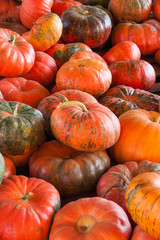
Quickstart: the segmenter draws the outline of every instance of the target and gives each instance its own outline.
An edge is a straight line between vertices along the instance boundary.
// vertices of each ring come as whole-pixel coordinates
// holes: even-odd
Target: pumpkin
[[[50,228],[54,214],[60,209],[60,196],[58,192],[53,185],[41,179],[31,178],[22,175],[18,176],[14,175],[6,179],[5,178],[0,186],[0,209],[1,213],[3,213],[0,219],[0,240],[7,240],[11,239],[15,240],[19,239],[30,240],[43,240],[41,239],[47,240]]]
[[[3,179],[7,178],[13,175],[16,175],[16,168],[12,160],[6,156],[4,154],[3,158],[4,156],[5,164],[5,170],[4,174]]]
[[[61,196],[66,197],[73,196],[77,196],[82,193],[94,190],[97,183],[102,174],[110,167],[110,160],[108,155],[105,150],[91,153],[80,152],[56,140],[51,140],[41,145],[31,156],[29,160],[29,172],[30,176],[43,179],[52,184],[59,192]]]
[[[141,56],[141,53],[138,47],[134,42],[128,41],[122,41],[113,46],[103,55],[103,59],[105,60],[108,65],[117,61],[137,60],[140,60]]]
[[[39,83],[35,81],[31,80],[27,80],[21,77],[16,77],[18,78],[5,78],[0,81],[0,90],[2,93],[5,100],[10,101],[16,101],[27,104],[32,107],[35,108],[36,108],[39,102],[44,98],[50,95],[49,91]]]
[[[77,52],[72,55],[69,59],[69,61],[72,60],[78,59],[82,59],[87,58],[85,59],[90,59],[94,58],[101,61],[108,67],[108,64],[106,62],[98,53],[84,50],[84,51]]]
[[[91,51],[92,53],[92,49],[88,46],[86,44],[82,43],[78,42],[80,43],[68,43],[70,44],[57,43],[55,44],[45,52],[49,55],[56,61],[57,66],[58,70],[63,64],[69,60],[69,59],[74,53],[79,52],[84,50]]]
[[[33,27],[32,26],[31,30],[23,34],[22,37],[34,47],[35,51],[45,51],[47,50],[55,44],[57,43],[61,36],[62,32],[62,23],[60,18],[57,14],[51,13],[50,14],[46,14],[36,20]]]
[[[157,51],[154,56],[155,61],[159,66],[160,64],[160,49],[158,50]]]
[[[0,76],[9,77],[16,77],[29,71],[33,65],[35,60],[35,52],[32,46],[32,45],[25,41],[25,39],[23,38],[17,33],[8,29],[2,28],[0,28]]]
[[[5,161],[3,156],[0,152],[0,185],[2,181],[4,176],[5,168]]]
[[[120,115],[119,119],[121,128],[121,132],[120,136],[118,140],[109,150],[111,158],[116,160],[116,162],[121,163],[126,162],[131,160],[139,162],[145,159],[152,162],[160,162],[160,124],[159,126],[160,113],[153,111],[149,111],[142,109],[133,109],[135,110],[130,110]]]
[[[16,155],[24,154],[28,152],[32,149],[33,149],[40,144],[45,141],[44,125],[44,121],[42,113],[38,110],[33,108],[28,105],[14,101],[12,101],[8,102],[3,99],[0,99],[0,150],[1,152]]]
[[[69,90],[64,90],[58,91],[55,93],[45,98],[40,101],[37,107],[38,110],[42,112],[44,118],[45,124],[45,130],[51,137],[52,133],[50,125],[50,117],[53,111],[57,108],[59,104],[68,101],[79,101],[83,103],[90,102],[97,102],[97,100],[91,95],[87,93],[80,90],[72,89],[67,89]]]
[[[153,3],[153,7],[152,8],[154,17],[159,21],[160,21],[160,4],[159,0],[154,0]]]
[[[143,161],[137,162],[133,161],[129,161],[125,163],[121,164],[117,164],[108,169],[101,177],[98,183],[96,188],[97,196],[102,197],[108,200],[114,201],[115,202],[124,209],[124,210],[128,216],[133,226],[133,221],[130,215],[126,206],[125,199],[125,195],[126,189],[131,180],[136,176],[144,172],[159,172],[160,174],[160,164],[158,163],[157,163],[144,160]]]
[[[142,55],[149,55],[153,54],[159,49],[160,43],[160,22],[154,19],[151,19],[147,20],[142,23],[126,22],[128,23],[120,23],[115,26],[111,34],[111,39],[112,45],[114,45],[122,41],[126,41],[128,40],[133,42],[138,46],[140,50]]]
[[[133,231],[132,235],[131,240],[155,240],[155,238],[151,237],[151,236],[141,229],[139,225],[136,225],[136,226]]]
[[[62,38],[66,43],[70,43],[81,42],[87,44],[90,48],[95,48],[101,45],[105,42],[106,42],[109,37],[112,28],[112,24],[110,16],[104,11],[94,6],[90,6],[81,4],[83,5],[77,5],[70,8],[65,11],[61,16],[61,18],[63,26],[62,34]]]
[[[55,13],[59,16],[61,16],[64,11],[73,6],[77,5],[81,5],[82,4],[78,1],[70,0],[57,0],[53,2],[51,10],[52,13]]]
[[[112,80],[112,76],[110,71],[106,64],[102,63],[103,62],[93,58],[91,59],[77,59],[64,63],[61,67],[57,72],[56,79],[56,83],[57,87],[59,90],[72,89],[79,89],[79,90],[87,92],[94,96],[99,96],[103,94],[110,86]]]
[[[141,22],[145,21],[148,17],[150,13],[152,6],[152,1],[150,0],[110,0],[110,6],[112,10],[112,13],[115,19],[119,22],[123,21],[127,21]]]
[[[19,5],[19,3],[14,0],[1,0],[0,3],[0,15],[2,15],[4,13],[8,12],[8,10],[14,7]]]
[[[14,23],[4,22],[0,22],[0,28],[4,28],[9,29],[12,31],[16,32],[17,33],[21,36],[26,32],[29,30],[25,27],[25,26],[20,23]]]
[[[57,72],[57,65],[54,59],[46,53],[45,52],[37,51],[35,53],[35,61],[33,67],[30,69],[31,70],[24,75],[23,74],[23,78],[30,80],[33,80],[39,83],[43,86],[47,88],[48,87],[51,85]]]
[[[119,239],[124,240],[129,240],[131,233],[131,226],[127,217],[125,213],[122,208],[121,208],[115,203],[102,198],[96,197],[90,198],[82,198],[71,202],[62,207],[55,215],[54,219],[49,236],[49,240],[55,240],[57,239],[62,240],[66,240],[67,235],[68,240],[75,239],[81,239],[85,240],[89,239],[104,240],[108,239],[117,240]]]
[[[149,234],[152,237],[156,239],[160,239],[160,231],[159,227],[160,221],[159,210],[160,180],[160,175],[159,173],[151,172],[146,172],[148,173],[144,173],[140,174],[132,179],[126,190],[125,196],[127,208],[131,215],[133,219],[141,228],[143,230]]]
[[[126,61],[118,61],[113,63],[109,65],[109,70],[111,71],[112,77],[112,82],[111,86],[124,85],[130,86],[134,88],[138,88],[144,90],[149,90],[155,84],[156,80],[156,74],[154,69],[152,65],[148,62],[144,60],[130,60]]]
[[[53,0],[34,0],[23,0],[21,5],[20,16],[21,21],[25,27],[29,28],[30,29],[32,28],[34,24],[37,20],[39,18],[46,14],[51,13],[51,9],[53,2]]]
[[[119,137],[120,133],[120,126],[118,118],[109,109],[102,105],[98,103],[94,103],[92,102],[84,104],[80,102],[76,101],[67,101],[69,102],[64,102],[59,105],[52,113],[50,118],[51,128],[54,135],[58,140],[67,145],[71,147],[80,151],[91,152],[102,150],[110,147],[115,144]]]
[[[140,108],[150,111],[159,111],[159,106],[160,96],[141,89],[135,89],[129,86],[121,85],[116,85],[118,86],[113,87],[108,90],[102,95],[99,97],[98,102],[107,107],[119,117],[121,114],[129,110]]]
[[[21,6],[19,5],[14,7],[13,7],[8,10],[7,12],[0,15],[0,22],[16,23],[21,23],[20,16],[20,10]]]
[[[107,8],[109,3],[109,0],[77,0],[80,2],[84,5],[88,5],[92,6],[99,5],[104,7]]]

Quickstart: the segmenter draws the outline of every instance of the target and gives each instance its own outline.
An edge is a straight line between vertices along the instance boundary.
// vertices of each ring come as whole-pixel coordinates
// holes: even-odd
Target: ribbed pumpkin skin
[[[156,64],[157,62],[159,66],[160,64],[160,48],[155,54],[154,58],[156,62]]]
[[[152,8],[154,17],[159,21],[160,21],[160,1],[158,0],[154,0],[153,3],[153,7]]]
[[[67,62],[72,55],[77,52],[85,50],[93,52],[92,51],[92,49],[85,44],[76,42],[78,43],[73,43],[67,44],[57,43],[47,50],[46,53],[52,57],[56,62],[58,70],[65,62]]]
[[[25,26],[30,29],[31,29],[35,21],[40,17],[46,14],[51,13],[51,9],[53,2],[53,0],[35,0],[23,0],[21,6],[20,14],[20,18],[24,26]]]
[[[120,127],[118,118],[109,109],[98,103],[86,103],[85,105],[87,109],[85,109],[78,105],[78,101],[77,103],[68,102],[67,105],[63,105],[64,103],[61,104],[59,108],[57,108],[52,112],[50,120],[51,124],[51,129],[55,137],[62,142],[67,145],[80,151],[91,152],[102,150],[108,148],[114,144],[118,140],[120,133]]]
[[[160,43],[160,22],[154,19],[150,19],[140,24],[136,23],[119,23],[113,30],[111,36],[112,45],[114,45],[118,43],[119,42],[129,40],[129,41],[133,41],[138,46],[140,50],[142,55],[149,55],[153,54],[159,49]]]
[[[151,236],[155,239],[160,239],[160,227],[159,229],[160,221],[159,209],[160,201],[160,175],[159,173],[151,172],[146,172],[148,173],[143,173],[133,178],[127,188],[125,196],[127,208],[131,215],[134,221],[145,231]]]
[[[35,52],[32,46],[32,45],[27,42],[17,33],[8,29],[2,28],[0,28],[0,76],[9,77],[16,77],[29,71],[33,65],[35,60]]]
[[[122,41],[124,42],[120,42],[110,48],[103,56],[103,58],[106,62],[109,65],[114,62],[119,61],[136,60],[140,60],[141,56],[141,53],[137,45],[134,43],[130,41]]]
[[[144,90],[149,90],[155,84],[156,78],[156,74],[154,69],[152,65],[146,61],[142,60],[129,60],[127,61],[119,61],[115,62],[110,65],[109,66],[112,76],[112,82],[111,86],[123,85],[130,86],[134,88],[138,88]]]
[[[31,156],[29,163],[29,168],[30,176],[43,179],[52,184],[59,192],[61,196],[69,197],[70,196],[76,196],[85,192],[93,190],[102,174],[110,167],[110,160],[108,155],[106,151],[102,151],[91,153],[80,152],[56,140],[52,140],[41,145],[38,150],[34,152]]]
[[[52,5],[51,12],[55,13],[59,16],[61,16],[64,11],[73,6],[77,5],[81,5],[82,4],[78,1],[70,0],[65,1],[63,0],[57,0],[59,1],[54,1]]]
[[[28,105],[14,101],[8,102],[2,99],[0,99],[0,130],[1,128],[0,137],[0,150],[1,152],[15,155],[22,154],[26,153],[40,144],[45,141],[44,126],[44,121],[42,113],[36,109],[32,108]]]
[[[133,231],[133,233],[131,239],[132,240],[155,240],[155,238],[151,237],[151,236],[141,229],[139,225],[136,225],[136,226]]]
[[[72,89],[78,89],[82,91],[87,92],[92,95],[95,96],[99,96],[103,94],[110,86],[112,80],[112,76],[110,71],[108,67],[101,61],[100,61],[96,59],[74,59],[76,60],[69,61],[63,64],[59,70],[58,71],[56,77],[56,85],[59,90]]]
[[[37,51],[45,51],[47,50],[55,44],[57,43],[61,36],[62,32],[62,23],[60,18],[57,14],[51,13],[50,14],[46,14],[41,17],[37,19],[30,31],[27,32],[22,35],[23,38],[32,45],[36,52]]]
[[[68,9],[61,15],[61,19],[63,24],[62,37],[63,40],[67,43],[81,42],[87,44],[89,47],[94,48],[99,46],[103,44],[108,38],[111,32],[112,26],[111,20],[108,14],[104,11],[94,6],[78,5],[72,7]]]
[[[0,209],[1,213],[3,213],[0,219],[0,239],[3,240],[10,240],[8,239],[18,240],[22,239],[27,240],[43,240],[47,240],[50,228],[54,214],[60,209],[60,196],[58,192],[54,186],[41,179],[31,178],[21,175],[17,176],[15,175],[3,180],[3,182],[0,186]]]
[[[119,117],[121,114],[129,110],[140,108],[150,111],[159,111],[159,106],[160,96],[141,89],[135,89],[131,87],[123,85],[120,85],[113,87],[106,91],[98,100],[98,102],[107,107]]]
[[[55,240],[59,239],[62,240],[66,240],[66,235],[68,240],[74,239],[85,240],[105,240],[109,239],[116,240],[120,239],[123,240],[129,240],[131,232],[131,226],[125,213],[122,208],[119,207],[116,203],[97,197],[90,198],[82,198],[71,202],[62,207],[56,214],[50,231],[49,240]]]
[[[98,183],[96,188],[97,194],[97,196],[102,197],[108,200],[114,201],[115,202],[122,207],[128,216],[131,222],[133,222],[126,206],[125,201],[125,195],[126,189],[131,180],[136,176],[144,172],[159,172],[160,174],[160,165],[159,163],[155,163],[148,161],[144,160],[138,163],[134,161],[130,161],[123,164],[118,164],[108,169],[101,177]]]
[[[97,100],[91,95],[87,93],[80,90],[74,89],[69,89],[67,90],[62,90],[55,93],[41,100],[37,107],[38,110],[42,112],[44,118],[45,124],[45,128],[46,132],[50,135],[52,135],[50,124],[50,117],[53,111],[57,108],[59,104],[64,102],[66,97],[69,101],[79,101],[83,103],[92,102],[98,103],[97,102]]]
[[[118,22],[124,21],[128,21],[141,22],[145,21],[148,17],[150,13],[152,5],[152,1],[150,0],[110,0],[110,6],[112,10],[112,12],[115,18]]]
[[[142,109],[136,109],[125,112],[119,118],[121,128],[121,132],[120,136],[118,140],[109,150],[110,154],[111,154],[111,158],[115,159],[116,162],[121,163],[126,162],[131,160],[139,162],[145,159],[152,162],[160,162],[160,128],[159,121],[160,113],[153,111],[149,111]]]
[[[14,7],[19,5],[19,3],[14,0],[1,0],[0,3],[0,15],[7,12],[8,10]]]
[[[2,181],[4,176],[5,168],[5,161],[3,156],[0,152],[0,185]]]

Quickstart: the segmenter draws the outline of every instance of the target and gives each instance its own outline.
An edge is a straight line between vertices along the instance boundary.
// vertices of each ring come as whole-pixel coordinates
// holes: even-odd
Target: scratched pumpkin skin
[[[111,86],[123,85],[130,86],[134,88],[137,88],[145,90],[149,90],[154,84],[156,80],[156,76],[155,71],[152,65],[146,61],[142,60],[129,60],[127,61],[118,61],[113,63],[109,65],[109,68],[112,74],[112,82]]]

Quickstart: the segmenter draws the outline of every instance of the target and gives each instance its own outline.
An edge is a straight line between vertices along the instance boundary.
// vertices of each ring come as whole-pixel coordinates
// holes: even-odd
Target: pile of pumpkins
[[[154,0],[46,0],[0,0],[0,7],[0,216],[0,240],[72,240],[160,240],[160,217],[159,213],[160,201],[160,96],[149,91],[154,85],[156,81],[156,72],[152,65],[142,57],[149,56],[160,66],[160,0]],[[66,205],[61,203],[66,199]]]

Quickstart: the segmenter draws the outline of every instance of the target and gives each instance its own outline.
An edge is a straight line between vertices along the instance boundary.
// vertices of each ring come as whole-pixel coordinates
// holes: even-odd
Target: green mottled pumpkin
[[[5,161],[3,156],[0,152],[0,184],[2,182],[5,170]]]
[[[33,108],[28,105],[19,102],[13,101],[8,101],[8,102],[3,99],[0,99],[0,151],[4,153],[15,155],[19,155],[24,154],[28,152],[40,144],[45,141],[44,122],[43,116],[41,112],[38,110]]]

